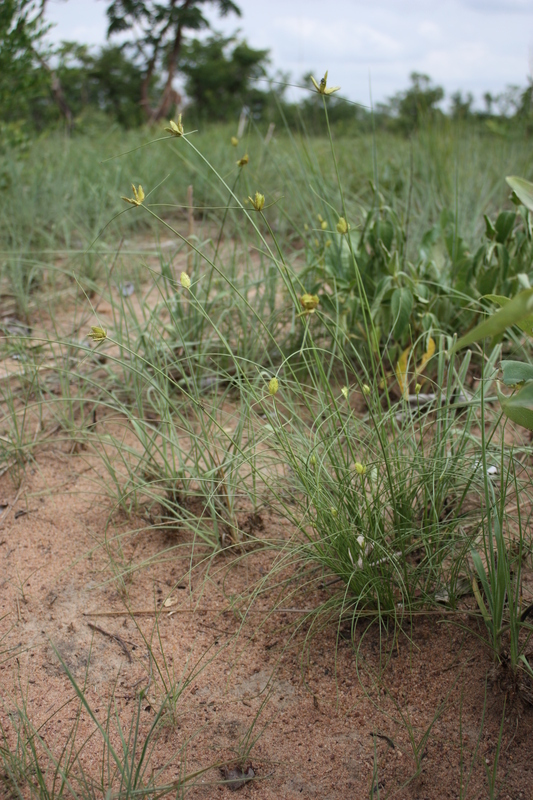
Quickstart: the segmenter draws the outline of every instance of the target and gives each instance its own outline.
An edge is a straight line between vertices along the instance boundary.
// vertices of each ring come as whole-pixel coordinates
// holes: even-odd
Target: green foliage
[[[140,102],[140,86],[143,76],[141,68],[130,58],[124,48],[116,46],[102,47],[99,51],[91,52],[87,46],[64,42],[59,48],[56,54],[58,60],[56,72],[61,83],[65,97],[76,118],[82,125],[83,117],[90,116],[90,110],[97,111],[126,128],[135,128],[145,121]],[[158,91],[157,77],[153,77],[151,91]]]
[[[406,132],[414,130],[423,123],[436,118],[442,114],[437,107],[444,97],[444,91],[441,87],[432,85],[431,78],[425,74],[414,72],[410,74],[411,86],[407,89],[394,95],[389,101],[388,107],[380,106],[381,110],[388,110],[392,115],[400,129]]]
[[[237,116],[243,106],[249,107],[255,117],[260,116],[266,97],[265,93],[253,87],[253,80],[264,75],[268,54],[268,50],[257,50],[249,47],[245,41],[240,42],[234,37],[226,37],[216,34],[203,41],[195,39],[183,47],[179,70],[187,76],[185,86],[188,97],[192,100],[193,110],[199,117],[217,120],[223,120]]]
[[[512,176],[505,179],[520,202],[530,211],[533,211],[533,184],[519,177]]]
[[[452,118],[465,120],[467,118],[471,115],[471,108],[474,101],[474,97],[469,91],[464,99],[461,91],[458,91],[451,95],[451,106],[450,111]]]
[[[533,289],[529,289],[519,293],[516,297],[503,304],[501,309],[484,320],[470,332],[459,339],[454,347],[455,351],[487,337],[498,337],[512,326],[522,324],[532,316],[533,306]]]
[[[19,119],[29,112],[32,98],[44,88],[46,81],[44,73],[36,68],[36,56],[35,52],[48,28],[43,19],[43,3],[36,0],[4,0],[0,6],[0,106],[2,122]]]
[[[208,21],[202,12],[202,6],[213,3],[222,16],[232,13],[240,15],[239,7],[231,0],[184,0],[180,4],[172,1],[165,3],[158,3],[151,0],[114,0],[108,6],[107,13],[109,24],[109,35],[129,31],[136,25],[141,26],[144,34],[143,40],[148,44],[156,44],[161,45],[177,28],[197,30],[209,27]]]
[[[511,299],[494,295],[489,297],[503,307],[484,320],[455,344],[454,351],[488,337],[497,340],[509,328],[516,326],[531,337],[533,333],[533,289],[526,289]],[[498,393],[502,409],[508,418],[529,430],[533,430],[533,382],[530,367],[514,361],[507,361],[502,363],[504,382],[508,385],[523,384],[519,391],[508,398],[499,392]],[[507,181],[515,193],[529,208],[532,204],[533,184],[519,178],[511,177]],[[511,226],[501,224],[502,236]]]
[[[418,251],[414,259],[406,223],[386,202],[381,192],[370,210],[363,211],[363,222],[348,238],[335,234],[324,242],[310,240],[307,252],[309,274],[313,276],[312,292],[320,292],[325,308],[338,311],[347,335],[358,338],[367,336],[361,326],[362,311],[357,286],[360,276],[369,304],[378,344],[399,346],[390,353],[397,358],[401,349],[421,335],[441,330],[451,334],[470,325],[481,304],[489,301],[506,303],[506,296],[533,282],[533,240],[526,210],[500,212],[493,223],[486,214],[484,239],[472,252],[458,231],[454,215],[445,210],[441,212],[439,221],[420,236]],[[335,227],[334,215],[330,214],[327,227],[328,235]]]

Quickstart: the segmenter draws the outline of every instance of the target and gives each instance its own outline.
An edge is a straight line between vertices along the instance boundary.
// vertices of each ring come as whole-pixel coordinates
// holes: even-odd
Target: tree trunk
[[[38,52],[34,50],[33,52],[42,66],[49,75],[51,82],[50,87],[52,95],[59,109],[67,124],[69,134],[73,128],[74,119],[72,111],[65,97],[58,75]]]
[[[178,24],[174,41],[168,60],[168,66],[167,79],[159,103],[156,108],[151,108],[149,101],[149,84],[152,77],[156,61],[159,45],[156,48],[149,64],[145,78],[141,87],[141,103],[150,123],[157,122],[168,116],[169,109],[177,100],[181,99],[178,93],[173,89],[172,85],[181,48],[183,37],[183,30],[181,24]],[[191,5],[192,0],[185,0],[182,5],[182,9],[185,10]],[[168,27],[162,33],[159,42],[160,44],[164,35],[168,29]],[[175,5],[176,0],[173,0],[172,5]]]
[[[172,86],[172,82],[175,74],[177,61],[181,47],[183,37],[181,25],[178,25],[174,42],[169,58],[168,65],[168,71],[166,83],[158,107],[152,110],[151,121],[156,122],[166,117],[174,99],[176,94]],[[184,9],[189,4],[190,0],[185,0]]]

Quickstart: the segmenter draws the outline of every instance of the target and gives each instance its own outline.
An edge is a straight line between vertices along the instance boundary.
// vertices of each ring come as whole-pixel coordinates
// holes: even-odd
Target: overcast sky
[[[368,105],[370,81],[374,102],[378,102],[407,86],[409,73],[415,71],[426,73],[449,94],[459,89],[472,92],[480,103],[483,92],[499,93],[510,83],[524,86],[533,68],[533,0],[329,0],[235,0],[243,12],[240,19],[234,15],[223,19],[208,11],[214,29],[229,34],[238,29],[251,46],[271,50],[271,70],[290,72],[295,83],[309,70],[319,79],[328,68],[330,83],[342,86],[342,95]],[[106,0],[47,0],[47,19],[57,25],[50,34],[55,42],[64,39],[98,45],[105,42],[106,24]]]

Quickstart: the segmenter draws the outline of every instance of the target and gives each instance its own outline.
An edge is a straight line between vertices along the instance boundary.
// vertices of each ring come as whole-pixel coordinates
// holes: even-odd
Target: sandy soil
[[[0,501],[4,506],[0,523],[2,647],[4,653],[0,667],[1,721],[12,748],[16,743],[17,709],[24,698],[27,714],[55,755],[76,720],[76,692],[64,669],[84,690],[96,718],[103,723],[113,700],[121,723],[128,728],[142,689],[141,732],[148,732],[172,678],[183,685],[173,713],[166,713],[157,726],[151,768],[161,767],[176,753],[175,763],[163,771],[159,783],[178,779],[185,763],[188,773],[236,757],[248,732],[256,741],[246,759],[257,777],[239,789],[242,797],[273,798],[354,798],[374,796],[405,798],[487,798],[485,767],[493,768],[504,703],[503,692],[487,683],[490,657],[465,618],[427,617],[393,636],[375,625],[359,625],[352,640],[349,629],[330,624],[305,641],[309,626],[294,627],[298,609],[309,608],[326,595],[320,588],[291,597],[289,610],[275,609],[274,593],[267,593],[255,602],[244,621],[230,610],[230,599],[266,574],[274,556],[267,551],[251,553],[238,562],[222,554],[208,560],[197,557],[190,582],[186,577],[188,549],[179,533],[146,529],[146,521],[112,515],[85,457],[68,453],[66,447],[43,450],[17,490],[7,473],[0,479]],[[531,755],[532,711],[517,700],[507,701],[496,784],[501,798],[531,798],[533,775]],[[217,767],[197,778],[189,796],[201,798],[231,796]],[[83,748],[80,759],[85,771],[97,780],[101,766],[101,739],[95,736]],[[281,535],[283,522],[265,514],[251,521],[256,537]],[[131,574],[126,581],[113,579],[110,555],[119,574],[126,566],[155,559],[153,564]],[[77,740],[80,745],[95,726],[87,711],[82,709]],[[416,767],[408,726],[419,752],[420,774],[406,786]],[[460,794],[461,758],[464,782],[470,777],[467,792]]]

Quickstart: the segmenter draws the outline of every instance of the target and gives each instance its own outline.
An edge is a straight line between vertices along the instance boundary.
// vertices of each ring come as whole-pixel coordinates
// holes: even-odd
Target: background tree
[[[410,74],[411,86],[407,89],[394,95],[389,101],[388,110],[397,121],[398,126],[406,131],[414,130],[423,122],[436,117],[441,112],[437,107],[438,103],[444,98],[444,91],[442,87],[433,85],[430,77],[425,74],[414,72]],[[380,110],[386,112],[387,106],[380,106]]]
[[[135,37],[131,42],[142,62],[143,75],[140,86],[140,103],[148,120],[155,121],[167,116],[175,96],[173,84],[182,47],[185,31],[206,29],[210,24],[202,12],[202,7],[207,4],[214,5],[222,16],[232,13],[240,15],[240,10],[232,0],[167,0],[163,3],[152,0],[114,0],[107,9],[109,23],[108,36],[127,31],[135,31]],[[153,78],[158,69],[165,70],[166,76],[162,90],[153,108],[150,90],[153,84]]]
[[[46,77],[36,66],[35,52],[48,28],[43,19],[44,0],[1,0],[0,5],[0,108],[3,121],[22,118],[27,113],[31,98],[46,86]]]
[[[102,47],[97,51],[92,51],[87,45],[80,45],[74,42],[63,42],[55,52],[56,72],[61,83],[66,100],[77,118],[89,109],[97,110],[127,128],[137,127],[145,121],[140,102],[140,86],[143,76],[142,70],[128,55],[125,48],[117,46]],[[157,82],[157,75],[152,79]]]
[[[205,41],[194,39],[183,47],[180,70],[186,77],[185,89],[198,115],[212,119],[223,120],[239,112],[243,106],[247,106],[252,114],[260,117],[266,98],[266,93],[253,86],[254,80],[266,74],[265,67],[268,60],[268,50],[257,50],[249,47],[245,41],[237,41],[236,37],[225,38],[216,33]]]
[[[491,116],[493,112],[493,106],[495,98],[491,92],[489,90],[483,94],[483,98],[485,105],[485,113],[489,116]]]
[[[470,116],[472,112],[472,107],[474,100],[473,94],[469,92],[463,97],[462,91],[457,91],[451,95],[451,100],[450,111],[453,119],[461,119],[463,120]]]
[[[496,96],[495,100],[500,116],[507,117],[512,116],[518,112],[521,106],[523,89],[516,85],[508,85],[503,92]]]

